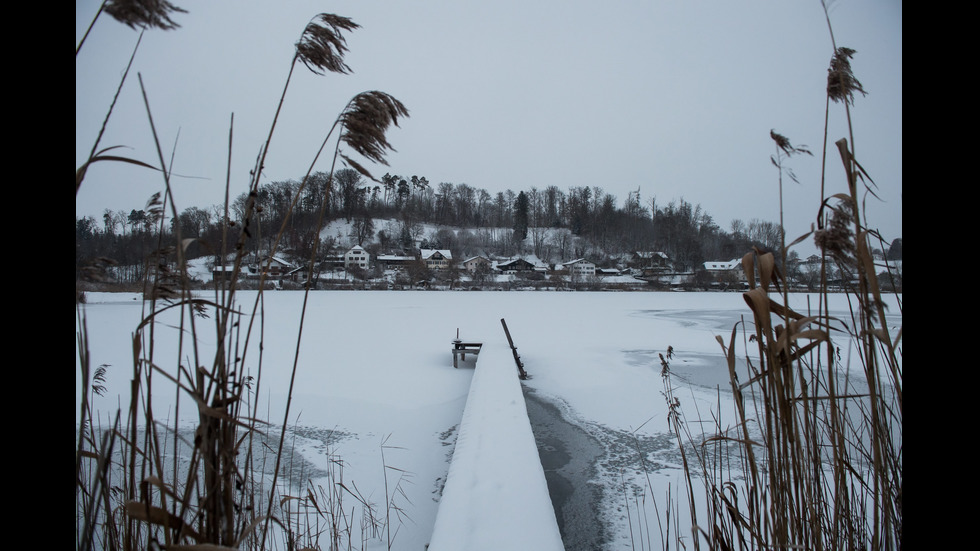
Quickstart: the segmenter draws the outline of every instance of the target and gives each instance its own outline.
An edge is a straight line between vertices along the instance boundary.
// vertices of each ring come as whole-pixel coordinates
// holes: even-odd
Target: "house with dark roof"
[[[410,255],[406,255],[402,253],[390,253],[386,254],[381,254],[376,257],[376,263],[380,266],[382,270],[387,270],[404,268],[413,262],[417,261],[416,257]]]
[[[631,268],[643,270],[646,269],[654,269],[665,270],[670,268],[670,260],[666,253],[658,251],[633,251],[628,260],[628,264]]]
[[[535,269],[534,264],[522,258],[517,258],[510,260],[496,263],[495,269],[503,273],[512,273],[532,271]]]

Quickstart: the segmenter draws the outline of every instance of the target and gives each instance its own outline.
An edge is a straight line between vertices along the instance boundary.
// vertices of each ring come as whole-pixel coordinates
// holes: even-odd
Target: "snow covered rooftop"
[[[729,261],[706,261],[704,264],[704,268],[707,270],[731,270],[737,268],[741,266],[741,259],[734,259]]]
[[[441,254],[444,258],[448,259],[452,259],[452,252],[448,249],[420,249],[420,255],[423,260],[428,259],[437,253]]]

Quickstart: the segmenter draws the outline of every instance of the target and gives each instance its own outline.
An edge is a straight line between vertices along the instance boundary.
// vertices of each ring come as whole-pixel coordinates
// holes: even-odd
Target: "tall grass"
[[[359,27],[347,18],[323,13],[309,22],[300,37],[275,115],[248,184],[249,197],[242,220],[230,220],[228,209],[231,184],[230,167],[226,183],[225,228],[221,244],[212,244],[233,261],[233,277],[218,284],[211,299],[191,294],[184,251],[188,245],[175,224],[175,242],[161,243],[148,257],[142,318],[132,332],[132,373],[128,403],[107,421],[92,409],[91,397],[104,389],[105,367],[92,369],[84,302],[76,290],[76,334],[81,386],[76,457],[76,547],[80,549],[142,549],[157,545],[169,548],[242,548],[305,547],[354,548],[354,539],[341,540],[354,524],[344,513],[343,493],[333,488],[296,497],[281,476],[290,469],[286,440],[293,383],[297,370],[306,300],[301,311],[295,349],[287,358],[271,357],[264,351],[264,282],[260,282],[254,303],[243,306],[237,296],[237,281],[261,208],[256,199],[265,160],[295,67],[301,63],[317,74],[350,72],[343,59],[347,47],[343,33]],[[369,91],[351,98],[328,131],[319,152],[332,142],[331,178],[338,158],[368,175],[367,170],[350,156],[348,150],[383,165],[390,146],[385,137],[387,129],[409,113],[399,101],[383,92]],[[263,414],[258,400],[264,364],[291,365],[292,377],[281,424],[276,426]],[[151,200],[150,212],[162,226],[168,211],[175,219],[178,212],[170,183],[169,165],[156,133],[149,94],[140,77],[140,87],[157,150],[157,169],[164,179],[164,194]],[[94,153],[76,173],[76,197],[88,165],[97,160],[133,162]],[[161,413],[153,401],[167,391],[174,393],[174,409]],[[113,7],[154,6],[175,9],[168,2],[106,2]],[[343,489],[341,461],[331,461],[329,476]],[[189,430],[179,424],[187,407],[196,421]],[[363,530],[376,525],[373,505],[358,497],[371,512]],[[233,116],[229,131],[229,168],[235,124]],[[273,256],[286,223],[267,254]],[[177,345],[172,349],[161,345],[172,335]],[[389,544],[393,537],[390,521],[386,520]],[[393,496],[387,496],[386,510],[392,511]],[[314,237],[319,235],[320,226],[309,229]]]
[[[888,550],[902,549],[902,331],[890,325],[871,245],[883,239],[866,222],[861,197],[874,194],[874,183],[857,160],[853,132],[835,142],[842,165],[844,190],[825,197],[819,206],[816,230],[781,248],[778,254],[753,250],[741,259],[751,288],[744,295],[750,319],[733,327],[727,338],[717,337],[728,364],[734,412],[717,411],[705,431],[699,422],[681,422],[679,405],[671,392],[669,360],[664,360],[665,394],[687,481],[691,535],[663,541],[688,548],[729,549]],[[824,274],[819,300],[802,311],[792,309],[782,269],[790,247],[811,236],[822,251],[826,268],[832,265],[845,274],[849,313],[835,318],[829,314],[829,285]],[[834,45],[827,86],[827,117],[832,103],[843,104],[850,129],[850,109],[856,93],[865,93],[848,64],[855,51]],[[785,160],[801,150],[792,146],[787,138],[772,132],[778,154],[772,160],[779,170],[780,195]],[[739,380],[737,366],[749,371],[749,380]],[[822,160],[827,166],[826,128]],[[901,295],[894,299],[901,315]]]

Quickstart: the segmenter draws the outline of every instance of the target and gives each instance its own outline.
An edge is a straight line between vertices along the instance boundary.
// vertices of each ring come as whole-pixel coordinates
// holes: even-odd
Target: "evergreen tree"
[[[529,204],[527,196],[522,190],[516,198],[514,209],[514,239],[522,241],[527,237],[528,231],[528,216]]]

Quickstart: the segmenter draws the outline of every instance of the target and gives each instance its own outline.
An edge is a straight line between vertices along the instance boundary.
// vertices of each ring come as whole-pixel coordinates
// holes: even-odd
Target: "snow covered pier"
[[[481,347],[479,364],[473,376],[444,490],[436,518],[429,551],[470,551],[512,549],[563,550],[562,540],[529,419],[518,375],[506,347],[490,345]]]
[[[478,355],[483,345],[482,343],[468,342],[464,342],[457,338],[457,339],[452,342],[453,346],[452,352],[453,354],[453,364],[454,368],[458,368],[459,355],[464,362],[466,359],[466,354]]]

